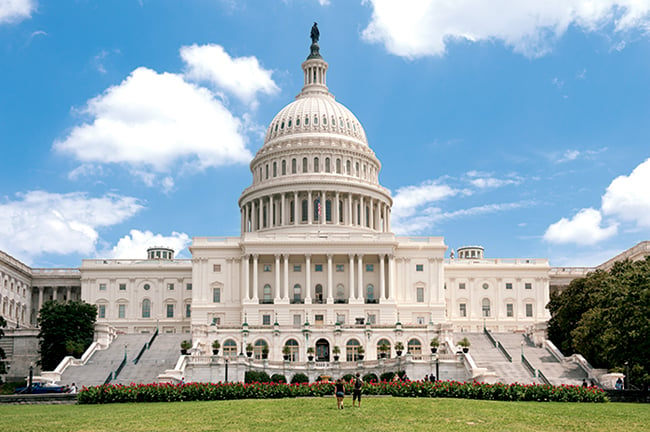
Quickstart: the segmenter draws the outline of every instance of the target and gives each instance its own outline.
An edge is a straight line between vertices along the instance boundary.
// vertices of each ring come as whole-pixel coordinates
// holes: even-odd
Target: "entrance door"
[[[316,361],[330,361],[329,346],[329,344],[327,340],[323,339],[319,339],[316,343]]]

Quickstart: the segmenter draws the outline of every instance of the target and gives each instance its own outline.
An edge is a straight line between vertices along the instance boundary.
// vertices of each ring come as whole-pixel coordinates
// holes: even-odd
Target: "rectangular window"
[[[420,316],[419,315],[416,319],[418,325],[422,325],[425,324],[425,318]]]
[[[323,270],[323,265],[321,264],[315,264],[315,272],[322,272]]]
[[[186,304],[185,313],[185,317],[190,318],[191,316],[191,304]]]
[[[420,287],[418,287],[416,291],[417,297],[417,302],[420,303],[424,302],[424,288]]]
[[[212,325],[217,326],[217,325],[221,325],[221,317],[213,317],[212,320]]]
[[[126,305],[124,304],[119,304],[118,307],[118,318],[125,318],[126,310]]]
[[[367,317],[367,324],[373,325],[376,324],[376,315],[374,314],[368,314]]]
[[[374,272],[374,264],[366,264],[366,272]]]
[[[526,315],[526,317],[532,317],[533,315],[533,304],[528,303],[528,304],[525,305]]]
[[[186,290],[192,290],[192,283],[187,283],[186,286]]]
[[[338,312],[336,316],[337,318],[337,323],[341,324],[341,325],[345,324],[346,318],[345,314],[338,314]]]
[[[301,272],[301,265],[297,264],[293,266],[293,271],[296,272]]]
[[[220,288],[213,288],[213,303],[220,303]]]
[[[423,264],[416,264],[416,272],[423,272],[423,268],[424,268]]]
[[[213,272],[217,273],[221,272],[221,265],[219,264],[213,264]]]
[[[506,283],[505,289],[506,288],[507,290],[511,290],[512,288],[512,283]]]
[[[168,290],[174,290],[174,283],[168,283],[167,286]]]
[[[316,314],[314,320],[315,318],[315,322],[316,326],[322,326],[324,322],[324,315],[320,314]]]
[[[100,283],[99,286],[99,290],[101,291],[105,291],[106,289],[106,283]]]
[[[172,304],[167,304],[166,307],[166,317],[169,318],[173,318],[174,316],[174,305]]]
[[[465,303],[461,303],[460,305],[459,303],[459,313],[460,317],[465,317],[467,316],[466,305]]]
[[[514,309],[513,304],[506,304],[507,317],[513,317],[514,315]]]
[[[459,283],[459,289],[463,289],[462,290],[466,289],[466,284],[464,283]]]
[[[262,325],[266,325],[267,326],[271,324],[271,315],[267,314],[263,314],[265,315],[262,315]]]
[[[525,283],[525,289],[529,290],[532,289],[532,283]]]
[[[336,272],[344,272],[344,264],[336,264]]]
[[[272,270],[271,264],[264,264],[263,267],[263,271],[266,272],[271,272]]]
[[[301,315],[299,314],[294,314],[293,317],[293,323],[294,327],[300,327],[301,325]]]
[[[101,318],[105,318],[106,316],[106,306],[104,305],[98,305],[98,317]]]
[[[120,283],[119,286],[119,290],[121,291],[125,291],[126,289],[126,284],[124,283]]]

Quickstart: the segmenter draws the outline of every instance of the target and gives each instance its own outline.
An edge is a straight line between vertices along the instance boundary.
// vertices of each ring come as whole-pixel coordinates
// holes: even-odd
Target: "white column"
[[[278,303],[280,299],[281,294],[280,275],[280,254],[275,254],[275,284],[274,291],[275,295],[274,299],[274,303]]]
[[[294,225],[297,225],[298,223],[299,218],[298,207],[298,193],[296,192],[294,192],[294,205],[293,203],[294,209]]]
[[[248,302],[251,298],[250,291],[250,256],[245,254],[241,261],[241,266],[243,274],[245,293],[244,300]]]
[[[305,254],[305,285],[306,283],[305,290],[305,303],[310,305],[312,301],[311,298],[311,258],[310,254]]]
[[[313,209],[312,192],[308,190],[308,202],[307,211],[308,209],[307,222],[308,224],[312,224],[313,216]]]
[[[58,287],[56,286],[54,286],[52,287],[53,291],[53,301],[57,301],[58,299]]]
[[[385,287],[385,255],[381,254],[379,256],[380,264],[379,268],[380,274],[380,302],[382,302],[387,299],[386,298]]]
[[[369,213],[370,211],[369,218],[369,222],[370,228],[374,230],[375,228],[374,204],[374,200],[371,198],[369,201]]]
[[[359,300],[363,300],[364,296],[363,277],[364,270],[363,265],[363,255],[359,254],[357,257],[358,261],[358,271],[357,275],[358,279],[357,294],[357,299]]]
[[[389,255],[388,270],[388,300],[395,302],[395,262],[393,254]]]
[[[253,302],[257,303],[259,302],[258,291],[258,254],[254,254],[253,257],[253,299],[252,297]]]
[[[263,217],[263,201],[261,197],[258,201],[258,225],[260,230],[264,228],[263,223],[264,222]]]
[[[354,255],[350,253],[349,258],[349,297],[352,301],[356,299],[356,293],[354,281]]]
[[[273,221],[274,219],[274,214],[275,210],[274,205],[274,199],[273,195],[269,195],[269,199],[268,222],[267,227],[273,227],[274,225]]]
[[[38,306],[36,310],[37,315],[38,314],[43,304],[44,287],[37,287],[38,293]]]
[[[70,302],[71,300],[71,288],[69,285],[66,289],[66,296],[67,302]]]
[[[335,203],[333,203],[333,212],[332,210],[333,218],[333,223],[338,226],[340,218],[339,210],[340,212],[339,205],[339,193],[337,190],[335,193]]]
[[[332,269],[332,255],[328,253],[327,258],[327,298],[326,302],[329,304],[333,304],[332,287],[333,280]]]
[[[346,222],[348,226],[350,226],[354,225],[352,201],[352,196],[349,192],[347,195],[347,208],[348,206],[347,218]]]
[[[283,257],[284,265],[283,272],[284,270],[284,275],[283,292],[282,297],[283,301],[284,301],[288,302],[289,282],[289,255],[284,253]]]
[[[286,225],[286,208],[285,193],[282,193],[281,198],[281,213],[280,217],[281,217],[280,225]]]

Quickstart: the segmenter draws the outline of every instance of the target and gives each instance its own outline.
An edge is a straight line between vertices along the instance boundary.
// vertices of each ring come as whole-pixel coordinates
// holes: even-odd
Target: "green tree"
[[[631,262],[627,261],[616,263],[609,272],[599,271],[591,273],[584,278],[574,280],[563,293],[552,297],[548,307],[552,316],[548,327],[549,338],[567,354],[579,352],[595,367],[624,371],[627,362],[630,368],[630,382],[638,386],[650,385],[650,293],[650,257],[643,261]]]
[[[53,301],[47,301],[39,311],[38,321],[40,328],[39,336],[40,354],[40,363],[43,370],[53,370],[66,355],[78,355],[84,352],[93,341],[94,329],[97,313],[97,306],[88,304],[82,301],[63,302]]]
[[[4,359],[5,361],[6,356],[4,351],[0,346],[0,374],[3,375],[7,373],[6,365]],[[0,340],[4,336],[4,332],[3,328],[6,327],[7,323],[5,319],[1,316],[0,317]],[[2,379],[1,376],[0,377],[0,384],[2,383]]]

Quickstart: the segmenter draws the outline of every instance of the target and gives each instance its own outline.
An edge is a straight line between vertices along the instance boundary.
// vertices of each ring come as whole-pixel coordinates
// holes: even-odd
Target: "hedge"
[[[334,383],[290,384],[257,382],[248,384],[238,383],[132,384],[128,386],[110,384],[93,387],[83,387],[78,396],[78,403],[83,404],[103,404],[107,403],[194,401],[244,399],[261,399],[299,397],[314,397],[332,395],[334,391]],[[507,384],[491,384],[468,382],[445,381],[429,382],[418,381],[408,382],[384,382],[378,383],[364,383],[362,392],[367,395],[386,395],[396,397],[435,397],[514,401],[604,402],[608,401],[605,392],[596,387]],[[349,381],[346,385],[346,394],[352,392],[352,387]]]

